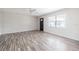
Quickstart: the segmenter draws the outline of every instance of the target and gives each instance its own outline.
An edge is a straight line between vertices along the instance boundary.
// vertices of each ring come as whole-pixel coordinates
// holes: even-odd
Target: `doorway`
[[[40,31],[44,31],[44,18],[40,18]]]

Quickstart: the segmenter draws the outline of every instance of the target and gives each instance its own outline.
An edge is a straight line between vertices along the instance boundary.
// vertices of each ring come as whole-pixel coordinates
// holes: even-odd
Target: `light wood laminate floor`
[[[29,31],[27,32],[21,32],[9,34],[1,35],[0,38],[0,51],[78,51],[79,49],[79,41],[77,41],[69,39],[64,38],[51,34],[43,32],[37,31]]]

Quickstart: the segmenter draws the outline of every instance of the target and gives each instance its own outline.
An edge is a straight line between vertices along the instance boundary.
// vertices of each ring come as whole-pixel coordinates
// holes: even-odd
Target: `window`
[[[55,27],[55,23],[56,19],[55,21],[55,16],[51,17],[53,16],[49,17],[48,16],[49,24],[50,27]]]
[[[63,14],[61,15],[52,16],[48,17],[48,23],[50,27],[54,27],[58,28],[62,27],[63,29],[65,26],[65,15]]]
[[[57,15],[56,18],[56,27],[65,27],[65,15]]]

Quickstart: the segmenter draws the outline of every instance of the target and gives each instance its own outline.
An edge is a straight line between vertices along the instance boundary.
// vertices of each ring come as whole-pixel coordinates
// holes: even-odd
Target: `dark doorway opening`
[[[40,18],[40,31],[43,31],[44,29],[44,18]]]

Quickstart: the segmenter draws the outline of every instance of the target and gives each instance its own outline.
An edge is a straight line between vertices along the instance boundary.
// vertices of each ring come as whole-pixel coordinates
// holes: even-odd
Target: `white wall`
[[[0,35],[1,33],[1,11],[0,13]]]
[[[25,14],[18,13],[8,12],[4,12],[0,15],[4,16],[2,18],[2,23],[3,21],[2,26],[2,34],[9,33],[18,32],[27,31],[34,30],[38,30],[38,22],[37,17],[32,16]],[[0,27],[1,27],[1,26],[0,25]]]
[[[0,36],[2,33],[2,12],[0,10]]]
[[[73,8],[69,9],[64,9],[53,13],[42,16],[40,16],[45,18],[44,21],[44,31],[47,32],[51,33],[65,37],[70,38],[75,40],[79,40],[79,9],[76,9]],[[56,15],[60,15],[58,14],[65,14],[66,15],[65,24],[66,27],[64,28],[57,28],[49,27],[48,25],[48,21],[47,17]]]

